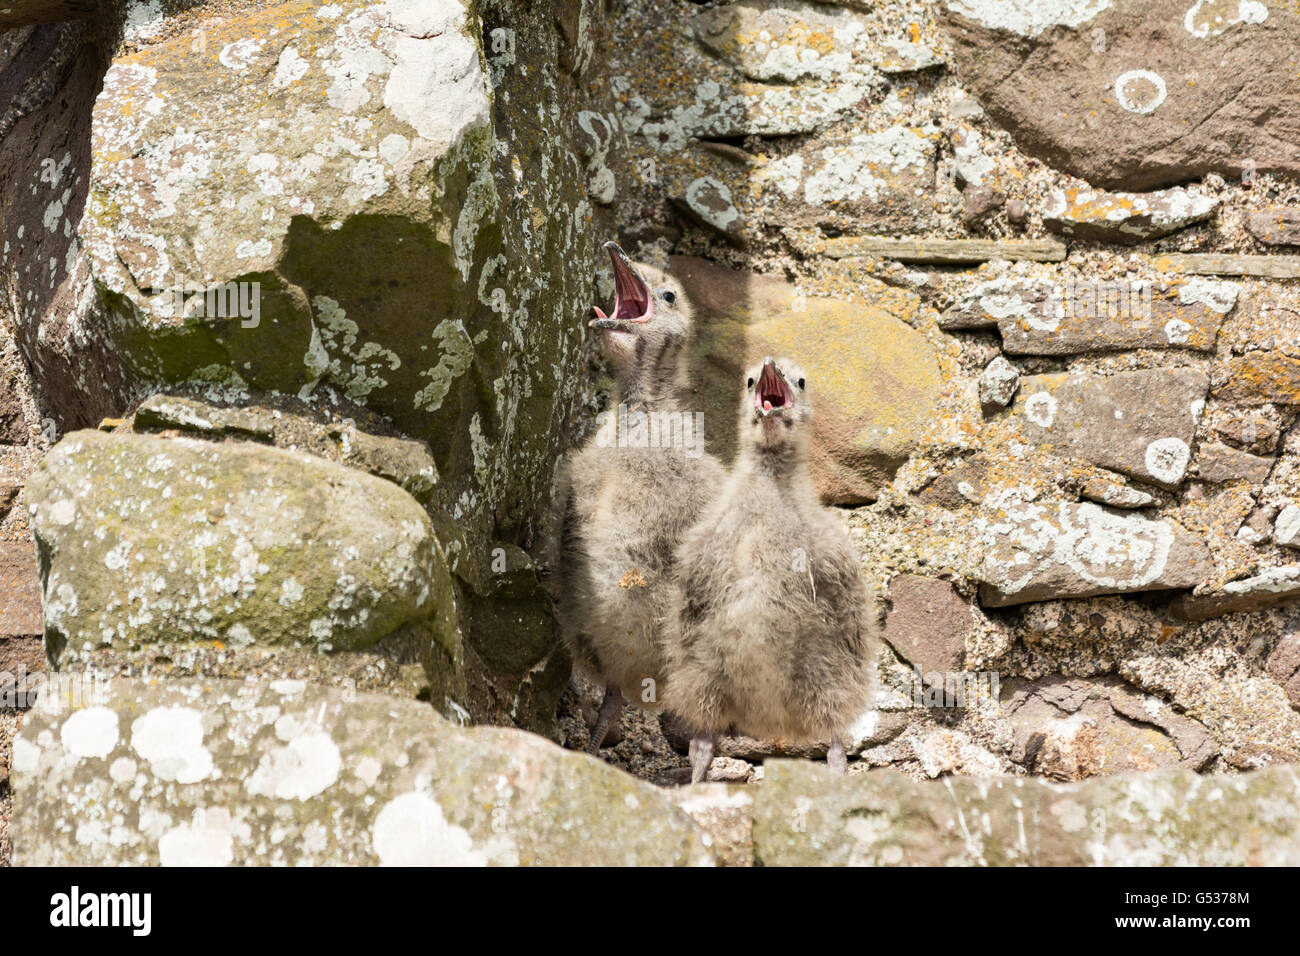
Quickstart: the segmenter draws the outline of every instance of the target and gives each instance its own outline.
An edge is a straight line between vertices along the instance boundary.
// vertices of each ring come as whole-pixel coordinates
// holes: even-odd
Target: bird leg
[[[712,734],[696,734],[689,743],[689,756],[692,773],[692,784],[699,783],[704,781],[712,762],[716,740]]]
[[[607,687],[588,741],[586,752],[593,755],[597,753],[611,725],[618,715],[623,702],[623,697],[618,687],[611,685]]]
[[[847,761],[845,749],[841,737],[837,734],[832,734],[827,756],[827,762],[830,769],[838,774],[847,774]]]

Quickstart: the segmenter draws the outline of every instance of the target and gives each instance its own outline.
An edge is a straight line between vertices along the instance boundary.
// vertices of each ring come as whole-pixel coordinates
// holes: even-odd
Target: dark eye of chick
[[[672,305],[675,301],[676,297],[674,292],[670,290],[664,290],[662,293],[662,298],[667,304]]]
[[[798,378],[797,384],[800,390],[805,390],[805,378]]]
[[[747,381],[747,388],[753,389],[755,383],[755,379],[751,377]]]

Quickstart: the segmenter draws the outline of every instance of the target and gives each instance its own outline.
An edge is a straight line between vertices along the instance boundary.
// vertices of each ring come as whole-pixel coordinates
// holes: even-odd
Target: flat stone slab
[[[935,239],[910,240],[867,237],[839,237],[822,240],[815,245],[815,253],[834,259],[853,257],[883,258],[906,262],[954,265],[978,263],[996,259],[1060,262],[1066,258],[1067,249],[1064,243],[1054,239],[1027,240]]]
[[[977,575],[981,581],[981,604],[997,607],[1036,601],[1107,594],[1196,587],[1214,572],[1207,546],[1173,522],[1111,512],[1093,503],[1035,502],[1010,506],[991,518],[978,518],[975,525],[985,554]]]
[[[753,839],[756,862],[769,866],[925,866],[1018,865],[1041,866],[1300,865],[1300,776],[1293,767],[1279,766],[1235,776],[1204,777],[1184,768],[1098,778],[1075,784],[1056,784],[1025,777],[953,777],[933,782],[911,781],[890,770],[838,778],[825,768],[791,761],[771,761],[755,797]]]
[[[455,727],[418,702],[373,695],[354,695],[298,681],[153,681],[119,679],[101,684],[79,708],[48,692],[26,718],[14,751],[13,858],[18,865],[455,865],[712,865],[713,859],[695,822],[655,788],[593,758],[560,748],[536,735],[510,729]]]
[[[1073,456],[1103,467],[1171,490],[1184,480],[1191,458],[1190,448],[1210,381],[1203,372],[1184,368],[1159,368],[1096,376],[1079,373],[1064,373],[1024,377],[1013,410],[1028,441],[1048,447],[1056,454]]]
[[[940,327],[949,330],[997,328],[1002,336],[1004,351],[1009,354],[1060,355],[1145,348],[1213,351],[1221,325],[1237,303],[1241,285],[1232,282],[1180,277],[1158,283],[1139,279],[1094,279],[1071,275],[1056,281],[1041,277],[1002,276],[976,284],[962,294],[941,316]]]
[[[1300,278],[1300,255],[1239,255],[1208,253],[1164,254],[1155,260],[1156,267],[1163,271],[1181,272],[1205,275],[1217,275],[1282,279]]]
[[[1270,568],[1254,576],[1227,582],[1220,590],[1200,595],[1184,595],[1172,603],[1171,612],[1180,620],[1197,621],[1232,613],[1264,610],[1300,599],[1300,564]]]
[[[1149,193],[1110,192],[1083,187],[1054,190],[1049,196],[1043,210],[1043,223],[1047,228],[1072,238],[1121,243],[1134,243],[1161,236],[1207,219],[1220,204],[1217,199],[1183,187],[1176,187]]]

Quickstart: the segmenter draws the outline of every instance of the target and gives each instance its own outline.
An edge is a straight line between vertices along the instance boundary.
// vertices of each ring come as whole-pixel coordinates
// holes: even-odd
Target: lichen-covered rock
[[[825,502],[856,503],[873,500],[917,445],[936,405],[942,382],[934,351],[923,335],[878,307],[800,294],[793,285],[778,279],[726,269],[700,259],[674,256],[670,270],[681,279],[697,312],[693,361],[709,447],[728,459],[733,451],[736,415],[746,367],[768,355],[795,357],[811,376],[815,408],[812,466],[814,480]]]
[[[1214,395],[1219,398],[1248,405],[1261,405],[1267,403],[1300,404],[1300,358],[1279,349],[1253,351],[1229,359],[1222,384],[1216,384]]]
[[[911,781],[889,770],[842,778],[809,763],[775,761],[765,766],[765,777],[755,796],[753,838],[756,861],[768,866],[813,865],[994,865],[1153,866],[1296,865],[1300,860],[1299,778],[1292,767],[1278,767],[1237,776],[1205,779],[1188,770],[1177,769],[1101,778],[1068,785],[1011,777],[954,778],[939,785]]]
[[[24,865],[581,865],[713,865],[701,828],[652,787],[584,755],[568,752],[536,736],[517,730],[455,728],[418,703],[371,695],[348,695],[300,681],[149,681],[120,679],[96,686],[96,693],[70,707],[57,694],[47,694],[24,722],[13,760],[15,861]]]
[[[1048,228],[1077,239],[1132,243],[1161,236],[1209,218],[1218,206],[1218,200],[1194,190],[1178,187],[1151,193],[1114,193],[1076,187],[1053,191],[1043,212],[1043,222]]]
[[[234,647],[283,644],[342,651],[365,649],[407,625],[423,627],[440,666],[454,678],[460,663],[460,641],[451,578],[431,523],[419,504],[395,484],[297,452],[256,445],[83,431],[71,434],[52,450],[27,485],[28,503],[42,558],[46,631],[54,659],[66,648],[112,644],[126,648],[151,641],[219,641]]]
[[[1110,512],[1092,503],[1032,502],[1009,505],[995,517],[979,517],[975,526],[983,545],[983,562],[979,571],[982,603],[995,607],[1063,597],[1081,597],[1100,594],[1196,587],[1210,577],[1213,569],[1206,544],[1172,522]]]
[[[1285,4],[1199,0],[1085,0],[1068,3],[1044,3],[1021,0],[949,0],[941,6],[957,69],[964,84],[1024,151],[1100,187],[1137,190],[1180,183],[1212,171],[1239,177],[1244,170],[1298,173],[1300,161],[1287,143],[1300,118],[1300,82],[1289,65],[1300,36],[1300,17]]]
[[[1058,373],[1024,378],[1013,411],[1027,440],[1050,448],[1058,455],[1070,455],[1165,488],[1176,488],[1183,480],[1191,460],[1191,445],[1209,384],[1206,374],[1192,369],[1170,368],[1120,372],[1110,376]]]
[[[1300,565],[1284,565],[1265,569],[1256,575],[1227,582],[1218,590],[1179,597],[1171,607],[1171,612],[1182,620],[1197,621],[1229,613],[1251,611],[1273,607],[1300,599]]]

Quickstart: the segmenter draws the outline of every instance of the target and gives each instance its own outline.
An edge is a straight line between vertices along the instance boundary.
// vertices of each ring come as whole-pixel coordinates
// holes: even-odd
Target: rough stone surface
[[[753,837],[756,860],[763,865],[1034,865],[1038,866],[1295,865],[1300,859],[1300,816],[1296,808],[1298,779],[1294,768],[1280,767],[1206,781],[1191,771],[1179,769],[1107,777],[1069,785],[1009,777],[956,778],[937,784],[917,783],[889,770],[838,778],[822,767],[782,760],[769,765],[755,799]]]
[[[1206,374],[1191,369],[1169,368],[1124,372],[1107,377],[1062,373],[1024,378],[1013,410],[1026,440],[1051,447],[1057,454],[1070,455],[1165,488],[1175,488],[1183,481],[1191,458],[1191,445],[1209,384]]]
[[[1245,170],[1299,173],[1300,160],[1286,144],[1300,122],[1300,83],[1289,65],[1300,38],[1300,18],[1288,5],[1184,0],[1102,0],[1064,4],[1005,3],[998,0],[950,0],[942,5],[958,74],[994,120],[1008,130],[1021,150],[1099,187],[1138,190],[1179,183],[1212,172],[1237,177]],[[1104,44],[1098,53],[1098,30]]]
[[[1259,350],[1229,359],[1222,384],[1216,384],[1214,392],[1216,397],[1249,405],[1258,405],[1271,402],[1286,404],[1300,404],[1300,357],[1289,355],[1280,350]]]
[[[1105,472],[1088,477],[1080,489],[1080,495],[1089,500],[1115,508],[1132,509],[1144,508],[1156,504],[1157,500],[1152,494],[1130,486],[1115,478],[1107,477]]]
[[[1253,576],[1227,582],[1221,589],[1200,594],[1182,596],[1173,603],[1171,610],[1176,617],[1188,621],[1198,621],[1230,613],[1260,610],[1288,603],[1300,598],[1300,565],[1285,565],[1267,569]]]
[[[998,317],[1004,348],[1009,354],[1060,355],[1141,348],[1177,348],[1213,352],[1219,328],[1235,303],[1241,287],[1234,283],[1193,278],[1172,283],[1170,289],[1152,290],[1149,282],[1120,280],[1082,281],[1073,278],[1055,288],[1052,295],[1035,310],[1014,310]]]
[[[973,626],[970,605],[955,592],[950,582],[904,574],[890,582],[890,610],[885,619],[884,636],[897,653],[923,674],[951,674],[963,669],[965,658],[965,639]]]
[[[994,607],[1055,598],[1151,590],[1194,588],[1207,579],[1213,570],[1205,543],[1171,522],[1111,512],[1091,503],[1046,502],[1011,505],[992,518],[979,518],[976,525],[985,550],[980,570],[982,603]]]
[[[1072,238],[1123,243],[1134,243],[1164,235],[1209,218],[1219,204],[1213,197],[1180,187],[1145,194],[1113,193],[1081,187],[1053,191],[1042,213],[1043,223],[1050,229]]]
[[[49,454],[28,485],[28,501],[43,559],[45,621],[52,657],[68,646],[209,640],[233,646],[288,644],[328,650],[361,650],[407,626],[423,628],[430,646],[428,665],[439,673],[454,700],[462,661],[452,582],[432,526],[417,502],[391,483],[296,452],[243,443],[230,444],[84,431],[70,435]]]
[[[882,309],[814,296],[798,296],[793,285],[776,279],[725,269],[699,259],[675,258],[671,265],[695,305],[697,326],[693,365],[699,378],[698,388],[709,448],[729,460],[734,450],[735,422],[745,368],[766,356],[796,356],[810,377],[814,404],[813,476],[824,501],[838,503],[859,503],[873,499],[915,447],[927,424],[939,392],[940,378],[935,355],[924,337]]]
[[[1300,634],[1291,631],[1284,634],[1269,656],[1266,665],[1266,671],[1275,681],[1283,687],[1293,707],[1300,709]]]
[[[40,580],[35,549],[29,541],[0,542],[0,637],[4,638],[41,636],[44,632]]]
[[[1197,450],[1197,474],[1200,479],[1213,483],[1244,482],[1261,485],[1267,478],[1274,464],[1274,459],[1255,455],[1217,443],[1202,443]]]
[[[1251,214],[1248,220],[1248,228],[1252,235],[1260,241],[1270,245],[1300,245],[1300,209],[1280,207],[1257,211]]]
[[[1293,504],[1288,504],[1279,511],[1275,520],[1273,535],[1274,540],[1277,544],[1300,549],[1300,506]]]
[[[1096,776],[1181,766],[1200,771],[1218,751],[1213,739],[1203,726],[1174,712],[1158,698],[1138,693],[1117,680],[1050,679],[1031,683],[1015,681],[1002,685],[1002,710],[1015,729],[1013,759],[1031,766],[1044,777],[1065,782]]]
[[[1000,408],[1009,405],[1014,398],[1020,384],[1020,376],[1018,371],[1006,358],[999,356],[986,366],[978,381],[979,396],[981,405],[987,408]]]
[[[656,789],[584,755],[569,753],[530,733],[505,729],[453,727],[421,704],[372,695],[351,696],[294,680],[249,683],[115,680],[78,707],[47,695],[25,721],[14,753],[15,862],[20,865],[160,865],[339,864],[422,865],[712,865],[713,859],[699,827]]]

